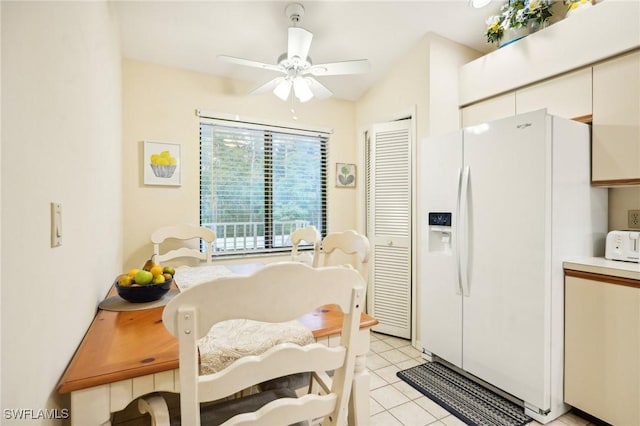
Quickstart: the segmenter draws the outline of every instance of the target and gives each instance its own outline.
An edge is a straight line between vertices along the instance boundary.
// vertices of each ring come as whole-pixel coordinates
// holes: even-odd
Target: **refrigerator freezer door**
[[[421,156],[419,209],[421,242],[420,259],[418,263],[419,273],[418,295],[420,306],[419,331],[419,339],[426,350],[460,367],[462,363],[462,309],[457,250],[457,206],[461,180],[462,144],[462,131],[426,140],[419,147]],[[429,212],[451,212],[451,227],[429,226],[428,217]]]
[[[464,134],[464,165],[470,168],[466,204],[469,210],[459,215],[468,218],[465,246],[460,249],[467,264],[469,297],[463,297],[463,358],[462,365],[465,370],[539,408],[549,408],[548,391],[550,356],[547,350],[550,330],[547,318],[550,279],[548,266],[550,215],[550,140],[546,114],[542,110],[516,117],[492,122],[486,129],[466,128]]]

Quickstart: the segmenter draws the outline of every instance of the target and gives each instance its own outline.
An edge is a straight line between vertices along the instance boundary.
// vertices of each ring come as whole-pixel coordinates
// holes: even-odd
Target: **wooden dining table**
[[[71,403],[71,426],[109,425],[112,413],[122,410],[131,402],[140,396],[155,392],[179,392],[178,340],[165,329],[162,319],[163,306],[148,309],[127,311],[99,310],[57,386],[57,391],[62,394],[70,393]],[[363,312],[356,344],[356,369],[353,380],[349,412],[349,425],[368,424],[369,416],[369,379],[366,367],[366,356],[369,349],[369,329],[378,323],[376,319]],[[343,315],[337,306],[327,304],[301,317],[299,321],[311,330],[316,341],[332,346],[339,343]],[[238,274],[246,274],[257,267],[246,265],[228,265],[229,271]],[[112,287],[107,297],[117,295]]]

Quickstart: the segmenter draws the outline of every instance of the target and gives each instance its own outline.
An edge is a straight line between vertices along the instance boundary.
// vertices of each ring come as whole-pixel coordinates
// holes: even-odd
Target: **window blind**
[[[236,122],[231,125],[215,121],[202,120],[200,124],[200,224],[216,231],[217,236],[214,248],[214,255],[280,251],[289,249],[291,245],[289,236],[293,230],[310,225],[316,226],[322,234],[326,234],[328,135],[253,124]]]

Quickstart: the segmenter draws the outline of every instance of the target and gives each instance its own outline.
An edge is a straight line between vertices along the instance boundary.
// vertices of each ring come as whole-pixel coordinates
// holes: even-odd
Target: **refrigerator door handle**
[[[460,284],[463,296],[469,297],[468,262],[468,256],[469,252],[468,248],[469,226],[469,208],[468,197],[470,170],[470,166],[465,166],[462,179],[459,202],[460,207],[459,214],[460,220],[458,224],[458,256],[460,280]]]
[[[455,294],[460,295],[462,294],[461,279],[460,273],[461,269],[460,256],[460,231],[460,220],[459,216],[456,219],[456,225],[452,239],[454,256],[454,288]],[[460,213],[460,209],[462,177],[463,173],[462,168],[458,168],[457,181],[456,212]]]

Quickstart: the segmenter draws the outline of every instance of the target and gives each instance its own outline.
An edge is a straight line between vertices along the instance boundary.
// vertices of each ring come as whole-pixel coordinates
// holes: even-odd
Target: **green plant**
[[[486,22],[487,26],[486,32],[487,42],[492,43],[497,43],[503,38],[505,30],[527,27],[530,21],[534,22],[540,25],[546,22],[552,15],[551,8],[553,4],[553,0],[509,0],[501,7],[499,15],[489,17]]]
[[[592,4],[592,0],[563,0],[563,2],[566,6],[568,11],[574,10],[579,7],[588,4]]]
[[[526,2],[525,7],[525,14],[528,20],[536,23],[541,25],[548,21],[552,15],[551,8],[553,4],[553,0],[531,0]]]

